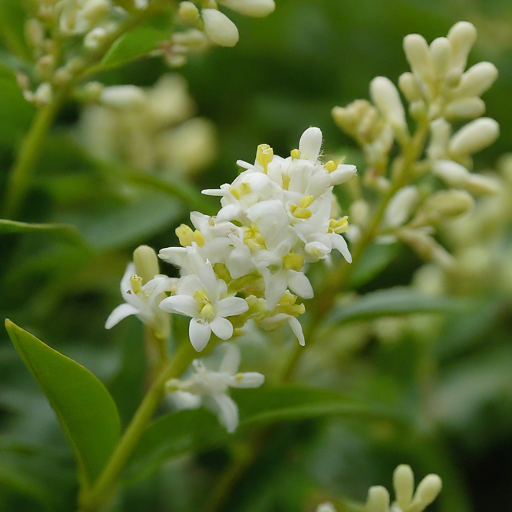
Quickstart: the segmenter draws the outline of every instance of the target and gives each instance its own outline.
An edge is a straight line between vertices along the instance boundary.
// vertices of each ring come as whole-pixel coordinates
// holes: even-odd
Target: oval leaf
[[[36,379],[48,399],[58,418],[61,426],[75,450],[85,485],[91,485],[99,475],[120,437],[120,421],[115,403],[108,391],[96,377],[82,366],[51,348],[10,321],[5,320],[7,331],[17,351],[27,367]]]

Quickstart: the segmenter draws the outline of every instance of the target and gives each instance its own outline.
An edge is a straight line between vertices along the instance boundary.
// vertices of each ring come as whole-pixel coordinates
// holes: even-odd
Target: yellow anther
[[[235,187],[233,186],[229,186],[228,190],[236,199],[240,199],[241,195],[239,190]]]
[[[208,304],[210,304],[209,296],[208,295],[205,290],[198,290],[194,293],[193,297],[196,301],[200,303],[203,307]]]
[[[291,151],[291,155],[292,159],[300,159],[301,154],[300,150],[296,149],[295,149]]]
[[[242,381],[244,377],[243,378],[243,374],[239,373],[237,375],[236,373],[235,379],[239,382],[241,382]]]
[[[297,297],[287,290],[283,295],[279,301],[278,304],[281,306],[290,306],[294,305],[297,299]]]
[[[201,312],[201,316],[208,321],[212,321],[215,316],[214,310],[212,305],[208,303],[202,308]]]
[[[311,217],[312,216],[312,212],[306,208],[302,208],[298,207],[292,212],[294,216],[295,217],[299,219],[307,219]]]
[[[338,161],[334,161],[330,160],[332,161],[327,162],[324,167],[330,173],[334,172],[338,167]]]
[[[240,191],[241,195],[245,195],[250,193],[252,192],[252,188],[250,184],[245,182],[240,185]]]
[[[305,196],[301,198],[299,202],[299,206],[302,208],[308,208],[313,202],[315,198],[313,197],[315,196]]]
[[[135,294],[139,293],[142,287],[142,283],[143,279],[139,276],[135,274],[130,277],[130,281],[132,289]]]
[[[302,269],[304,262],[304,256],[292,252],[283,257],[283,264],[286,269],[291,270],[299,271]]]
[[[197,230],[193,232],[193,234],[194,240],[199,247],[203,247],[205,244],[205,239],[202,233],[198,230]]]
[[[333,232],[339,234],[343,233],[348,231],[349,227],[348,219],[348,215],[338,220],[331,220],[329,226],[329,232]]]
[[[292,214],[297,210],[298,206],[299,205],[293,204],[291,204],[289,209]]]
[[[256,160],[262,167],[266,174],[268,165],[272,160],[274,155],[273,150],[269,145],[265,144],[258,145],[257,152]]]
[[[283,186],[282,184],[284,190],[288,190],[290,182],[290,176],[286,174],[282,177],[283,184]]]
[[[194,234],[191,228],[185,224],[181,224],[175,231],[180,243],[184,247],[191,246],[194,239]]]
[[[243,228],[244,236],[244,244],[248,246],[251,251],[255,251],[266,248],[265,240],[263,236],[259,231],[256,224],[252,223],[251,226]]]

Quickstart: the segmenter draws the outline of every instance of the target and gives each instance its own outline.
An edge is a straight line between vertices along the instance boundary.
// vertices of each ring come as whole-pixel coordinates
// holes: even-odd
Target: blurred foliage
[[[277,0],[277,12],[263,21],[233,15],[242,36],[235,49],[217,49],[194,59],[180,71],[186,77],[200,114],[214,120],[220,137],[220,157],[208,170],[177,192],[172,184],[160,185],[156,178],[140,179],[93,161],[75,141],[74,130],[81,106],[69,103],[47,141],[19,223],[0,223],[0,313],[83,365],[104,382],[117,403],[122,423],[127,423],[141,399],[146,379],[141,327],[132,318],[106,333],[103,322],[119,300],[119,281],[132,250],[141,243],[161,248],[175,244],[174,228],[186,219],[189,208],[212,207],[194,192],[233,180],[237,159],[252,161],[257,143],[270,143],[278,154],[285,154],[310,124],[323,128],[326,152],[359,156],[349,140],[336,129],[329,112],[333,106],[368,97],[368,84],[376,74],[394,79],[407,68],[401,49],[403,36],[416,31],[430,40],[444,34],[454,22],[462,18],[475,23],[480,35],[470,63],[483,59],[495,63],[501,77],[485,98],[489,114],[501,124],[501,139],[479,157],[480,167],[492,169],[499,155],[510,150],[512,131],[512,4],[504,0],[358,0]],[[340,325],[326,326],[326,335],[300,366],[300,382],[331,391],[386,411],[386,415],[345,414],[332,396],[324,413],[282,413],[271,420],[280,422],[261,439],[249,420],[229,443],[209,412],[185,411],[182,431],[171,428],[175,416],[164,416],[152,427],[167,442],[153,454],[154,439],[145,439],[127,471],[127,484],[117,496],[116,509],[123,512],[217,510],[247,512],[312,510],[320,501],[330,499],[342,510],[350,510],[352,500],[363,501],[369,485],[389,485],[393,468],[399,463],[410,463],[419,476],[436,471],[445,481],[436,510],[447,512],[506,510],[512,509],[512,398],[511,297],[490,289],[474,295],[462,308],[447,301],[415,308],[413,296],[385,295],[379,315],[414,313],[419,327],[405,329],[391,341],[378,339],[372,320],[373,295],[347,322],[347,310],[340,306]],[[0,511],[74,511],[77,485],[72,454],[41,391],[28,374],[4,330],[0,338]],[[1,64],[9,59],[8,49],[24,53],[19,38],[19,10],[17,0],[0,1],[0,191],[5,189],[6,177],[35,111],[22,97],[11,72]],[[366,293],[408,282],[421,263],[410,252],[375,248],[352,276],[353,284]],[[167,69],[159,59],[143,59],[104,72],[97,78],[106,84],[152,85]],[[273,356],[260,344],[241,341],[254,366],[269,367]],[[217,496],[226,474],[239,468],[239,473],[227,495]],[[251,415],[251,392],[238,398],[243,418]],[[137,461],[143,457],[160,462],[151,470],[137,471]],[[108,57],[110,65],[121,64],[124,56],[119,50]],[[254,440],[256,455],[246,458],[247,440]],[[149,46],[161,36],[156,29],[146,34]],[[432,340],[422,325],[435,327]],[[281,350],[289,350],[293,340],[286,340]],[[47,222],[63,224],[46,230]],[[318,409],[316,394],[309,399]],[[176,319],[177,333],[184,326]],[[167,427],[174,437],[165,437]]]

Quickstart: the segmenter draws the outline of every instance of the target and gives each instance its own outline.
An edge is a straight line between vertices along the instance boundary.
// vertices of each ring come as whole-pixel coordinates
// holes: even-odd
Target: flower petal
[[[160,304],[160,308],[165,311],[173,313],[177,313],[191,317],[197,317],[200,312],[200,304],[192,297],[188,295],[173,295],[175,296],[168,297],[162,300]]]
[[[200,321],[194,318],[190,321],[189,328],[189,337],[192,345],[197,352],[202,351],[208,343],[211,335],[211,329],[210,324],[204,324]]]
[[[140,312],[133,306],[129,304],[124,303],[116,307],[109,316],[106,322],[105,327],[106,329],[110,329],[122,320],[127,317],[131,315],[135,315]]]
[[[292,316],[288,316],[287,320],[292,330],[296,336],[301,346],[305,345],[304,333],[303,335],[302,327],[298,319]]]
[[[308,160],[317,160],[319,156],[321,148],[322,142],[322,133],[320,129],[316,127],[310,127],[303,133],[300,139],[299,145],[299,149],[301,153],[301,158]]]
[[[308,299],[313,297],[314,293],[313,289],[309,280],[302,272],[298,272],[293,270],[288,270],[288,285],[291,290],[298,295],[303,298]]]
[[[220,300],[218,304],[217,313],[219,316],[224,317],[236,315],[241,314],[247,311],[249,307],[247,303],[244,299],[237,297],[227,297],[227,298]]]
[[[210,324],[211,329],[217,337],[223,340],[227,340],[231,338],[233,334],[233,326],[229,320],[218,315],[217,315]]]
[[[204,405],[218,416],[219,421],[227,430],[230,433],[234,432],[238,425],[238,421],[239,417],[237,404],[226,394],[221,394],[209,395],[204,397],[203,401]]]
[[[238,346],[232,343],[227,343],[223,345],[227,346],[226,347],[225,352],[218,371],[221,373],[227,373],[233,375],[237,372],[240,364],[241,359],[241,355],[240,350]]]
[[[331,236],[332,244],[333,248],[337,249],[343,256],[348,263],[352,263],[352,258],[346,241],[342,236],[338,234],[332,233]]]
[[[229,378],[229,386],[237,388],[255,388],[260,386],[264,383],[265,377],[263,374],[256,372],[247,372],[245,373],[240,373]]]

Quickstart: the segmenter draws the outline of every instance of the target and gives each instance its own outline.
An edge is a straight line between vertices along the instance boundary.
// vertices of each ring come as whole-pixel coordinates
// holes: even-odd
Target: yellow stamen
[[[194,240],[199,247],[203,247],[205,244],[205,239],[202,233],[198,230],[195,230],[193,234]]]
[[[295,149],[291,151],[291,155],[292,159],[300,159],[301,154],[300,150],[296,149]]]
[[[311,217],[312,216],[312,212],[306,208],[302,208],[298,207],[292,212],[294,216],[295,217],[299,219],[307,219]]]
[[[243,379],[243,374],[239,373],[235,375],[235,377],[238,382],[241,382]]]
[[[143,279],[139,276],[135,274],[130,277],[130,281],[132,289],[135,294],[139,293],[142,287],[142,283]]]
[[[272,160],[274,155],[273,150],[269,145],[265,144],[258,145],[257,152],[256,160],[262,167],[266,174],[268,165]]]
[[[290,253],[283,257],[283,264],[286,269],[291,270],[299,271],[302,269],[304,262],[304,256],[290,252]]]
[[[194,239],[194,235],[192,229],[188,226],[182,223],[175,231],[180,243],[184,247],[191,246]]]
[[[324,167],[330,173],[334,172],[338,167],[338,161],[334,161],[330,160],[332,161],[327,162]]]
[[[284,190],[288,190],[290,182],[290,178],[291,179],[289,175],[285,174],[282,178],[283,182],[283,188]]]
[[[208,321],[214,320],[212,319],[215,318],[215,315],[212,304],[207,304],[202,308],[201,312],[201,316]]]
[[[301,198],[299,202],[299,206],[302,208],[307,208],[312,204],[314,200],[314,196],[305,196]]]
[[[236,199],[240,199],[241,195],[239,190],[237,188],[233,186],[229,186],[229,191]]]
[[[329,226],[329,232],[333,232],[339,234],[343,233],[348,231],[349,227],[348,219],[348,215],[338,220],[331,220]]]

